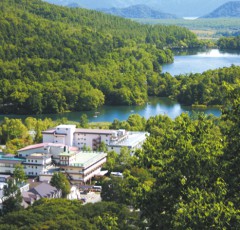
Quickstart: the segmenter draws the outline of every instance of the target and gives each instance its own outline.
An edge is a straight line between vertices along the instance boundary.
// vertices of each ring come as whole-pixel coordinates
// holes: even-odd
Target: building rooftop
[[[70,163],[70,166],[79,167],[84,167],[84,168],[88,167],[93,164],[106,157],[107,155],[107,154],[103,152],[85,151],[80,151],[76,156],[75,162],[74,163]]]
[[[25,157],[28,159],[40,159],[45,158],[49,158],[52,156],[50,154],[38,153],[35,153],[31,154],[32,155]]]
[[[56,129],[54,128],[49,129],[41,132],[44,134],[54,134]]]
[[[21,151],[25,151],[39,148],[50,147],[63,147],[66,145],[59,143],[37,143],[39,144],[30,145],[23,148],[17,151],[19,152]]]
[[[146,138],[146,136],[150,135],[147,132],[128,132],[128,136],[127,134],[126,138],[121,139],[113,140],[108,144],[111,146],[126,146],[133,147],[139,143],[145,140]]]
[[[116,131],[117,130],[112,130],[96,129],[89,129],[77,128],[75,131],[75,133],[81,133],[96,134],[108,134],[110,135],[115,133]]]
[[[24,161],[24,159],[15,157],[13,156],[9,157],[8,155],[0,154],[0,162],[7,163],[12,163],[10,162],[15,163],[13,162],[17,163],[21,163],[19,162]]]
[[[49,184],[45,183],[42,183],[33,188],[28,191],[38,195],[43,198],[44,197],[48,197],[52,195],[53,193],[57,192],[57,188],[54,187]]]
[[[76,126],[77,125],[66,125],[63,124],[59,125],[55,128],[61,128],[59,129],[65,128],[63,129],[74,128],[75,130]]]

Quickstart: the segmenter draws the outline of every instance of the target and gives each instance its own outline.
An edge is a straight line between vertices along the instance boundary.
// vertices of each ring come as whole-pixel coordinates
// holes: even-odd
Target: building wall
[[[15,168],[15,166],[14,168],[15,164],[3,163],[0,162],[0,173],[6,174],[4,173],[9,174],[13,174],[13,172]]]
[[[36,165],[26,164],[25,166],[25,170],[24,170],[27,176],[37,176],[41,174],[44,174],[47,170],[45,165]]]
[[[43,143],[54,143],[54,135],[52,134],[43,134]]]
[[[65,137],[61,137],[64,138],[65,143],[63,143],[69,146],[73,146],[73,137],[76,127],[75,125],[60,125],[56,127],[56,134],[66,134]]]
[[[78,133],[74,133],[73,145],[78,147],[81,149],[85,146],[90,148],[94,150],[94,146],[96,150],[98,146],[99,146],[101,142],[104,142],[106,145],[109,144],[111,136],[112,135],[106,134],[96,134],[82,133],[76,132]]]
[[[41,153],[48,154],[50,149],[47,145],[46,147],[42,147],[30,149],[29,150],[19,151],[18,154],[19,157],[23,157],[25,158],[35,153]]]
[[[101,170],[102,165],[106,162],[106,157],[104,157],[104,158],[90,166],[91,167],[86,168],[86,169],[82,167],[68,166],[63,166],[62,169],[70,176],[72,180],[83,182],[85,183],[86,182],[92,178],[100,172]]]
[[[67,144],[66,136],[64,135],[54,135],[53,142],[54,143],[56,143],[65,144],[63,145]]]

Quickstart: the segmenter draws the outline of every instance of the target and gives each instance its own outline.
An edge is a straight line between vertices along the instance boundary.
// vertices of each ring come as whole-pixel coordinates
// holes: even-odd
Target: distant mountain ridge
[[[200,17],[207,14],[211,12],[223,4],[229,2],[229,0],[184,0],[151,0],[147,1],[141,0],[100,0],[102,1],[96,0],[43,0],[55,4],[67,6],[68,5],[76,6],[76,3],[80,7],[92,9],[98,9],[121,8],[125,8],[134,5],[144,4],[153,9],[158,11],[165,12],[182,17]]]
[[[240,1],[230,1],[232,2],[228,2],[219,7],[215,10],[209,14],[208,14],[202,17],[204,18],[215,18],[230,17],[239,18],[240,16]]]
[[[140,5],[135,5],[124,8],[119,8],[101,9],[97,9],[102,12],[114,15],[119,16],[126,18],[144,18],[163,19],[169,19],[178,18],[175,15],[166,13],[160,11],[154,10],[148,6],[139,4]]]

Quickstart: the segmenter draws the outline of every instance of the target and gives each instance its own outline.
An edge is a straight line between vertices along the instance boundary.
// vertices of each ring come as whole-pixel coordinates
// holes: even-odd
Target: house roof
[[[37,143],[39,144],[30,145],[23,148],[17,151],[19,152],[29,150],[40,148],[45,147],[51,146],[49,147],[53,146],[58,147],[62,147],[66,145],[59,143]]]
[[[56,187],[54,187],[49,184],[45,183],[42,183],[37,186],[29,190],[29,192],[31,192],[35,194],[40,196],[41,198],[46,197],[44,198],[50,197],[50,196],[58,191]]]

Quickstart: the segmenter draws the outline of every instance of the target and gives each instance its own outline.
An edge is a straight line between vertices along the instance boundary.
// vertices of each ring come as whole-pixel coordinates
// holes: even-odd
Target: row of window
[[[28,175],[34,175],[38,175],[37,172],[34,174],[34,172],[28,172]]]
[[[33,160],[28,160],[28,162],[34,162]],[[37,162],[39,161],[35,160],[35,162]]]

